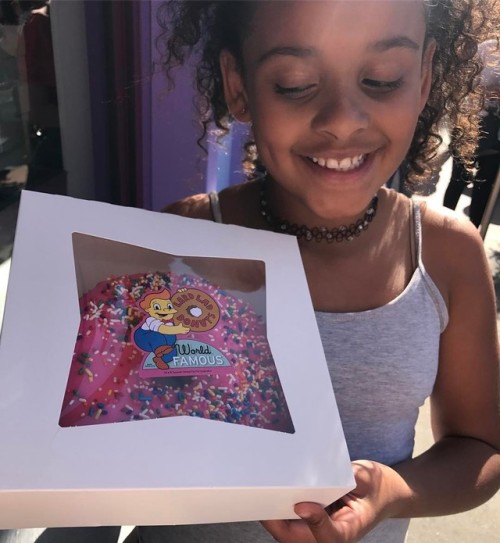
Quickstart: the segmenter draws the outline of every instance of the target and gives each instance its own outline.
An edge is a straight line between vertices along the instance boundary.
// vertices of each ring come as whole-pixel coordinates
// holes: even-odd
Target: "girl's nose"
[[[342,96],[327,98],[313,119],[312,124],[312,128],[317,131],[323,133],[340,141],[347,141],[357,132],[367,128],[369,121],[369,116],[363,105],[362,98],[344,95]]]

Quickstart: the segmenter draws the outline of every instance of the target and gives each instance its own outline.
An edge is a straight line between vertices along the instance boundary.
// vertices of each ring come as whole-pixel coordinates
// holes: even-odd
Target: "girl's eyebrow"
[[[314,56],[318,54],[314,48],[291,46],[277,46],[267,51],[260,55],[257,61],[259,65],[263,63],[269,58],[275,56],[291,56],[301,58],[306,58]],[[395,48],[405,48],[417,51],[420,49],[419,45],[411,39],[406,36],[396,36],[375,42],[367,47],[369,50],[373,50],[377,52],[383,52]]]
[[[266,61],[269,58],[275,56],[292,56],[301,58],[305,58],[317,55],[317,53],[314,49],[310,48],[297,47],[293,46],[279,46],[271,49],[261,54],[257,60],[257,62],[259,65]]]
[[[377,52],[384,52],[390,49],[397,48],[408,48],[417,51],[420,49],[419,45],[411,39],[406,36],[396,36],[381,40],[369,45],[368,48],[376,51]]]

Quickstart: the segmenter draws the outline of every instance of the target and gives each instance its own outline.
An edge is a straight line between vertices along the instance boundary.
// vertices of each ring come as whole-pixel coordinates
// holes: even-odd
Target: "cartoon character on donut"
[[[174,317],[175,322],[190,328],[191,332],[205,332],[210,330],[215,327],[220,317],[220,310],[216,301],[207,293],[195,288],[189,288],[187,289],[179,289],[172,297],[172,301],[177,311]]]
[[[174,323],[173,319],[177,312],[172,301],[170,292],[165,288],[160,291],[150,293],[143,296],[139,302],[139,306],[149,315],[139,327],[134,331],[134,339],[135,343],[141,350],[155,353],[153,360],[158,369],[169,369],[169,364],[177,354],[176,344],[177,334],[185,334],[190,331],[190,327],[182,323]],[[179,289],[176,294],[180,294],[188,289]]]

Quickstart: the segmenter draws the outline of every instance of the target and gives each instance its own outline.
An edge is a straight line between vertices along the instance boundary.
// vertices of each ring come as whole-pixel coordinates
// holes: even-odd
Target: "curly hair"
[[[408,170],[406,183],[413,189],[418,189],[419,184],[433,169],[432,163],[442,142],[440,131],[441,122],[445,120],[453,135],[453,153],[468,169],[472,169],[479,133],[479,113],[484,105],[484,92],[478,77],[483,67],[477,46],[488,39],[498,38],[500,23],[500,0],[423,0],[426,17],[426,42],[432,38],[437,42],[433,62],[433,74],[429,98],[418,120],[414,136],[406,158]],[[161,62],[166,72],[170,89],[174,83],[172,71],[175,67],[184,65],[192,54],[196,54],[195,83],[198,94],[196,101],[202,128],[201,141],[207,133],[209,124],[214,123],[222,135],[229,130],[232,118],[224,99],[222,75],[219,64],[219,54],[224,49],[230,50],[243,72],[242,43],[250,28],[253,13],[259,2],[255,0],[221,1],[188,1],[170,0],[162,3],[156,15],[161,31],[155,42],[161,54]],[[249,174],[260,168],[254,141],[248,141],[245,147],[246,155],[244,163]]]

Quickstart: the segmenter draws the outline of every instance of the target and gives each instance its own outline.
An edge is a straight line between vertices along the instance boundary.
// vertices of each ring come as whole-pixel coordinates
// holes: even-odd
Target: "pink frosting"
[[[160,272],[112,277],[98,284],[80,298],[81,320],[61,412],[60,425],[64,427],[141,420],[173,416],[193,416],[291,433],[295,432],[266,336],[265,324],[247,303],[225,292],[196,276]],[[145,292],[164,289],[175,292],[180,288],[198,288],[211,295],[221,308],[220,320],[212,331],[183,334],[182,339],[192,339],[212,345],[224,354],[232,366],[228,371],[207,376],[142,378],[138,373],[146,354],[133,343],[132,332],[145,315],[138,307],[137,302]]]

